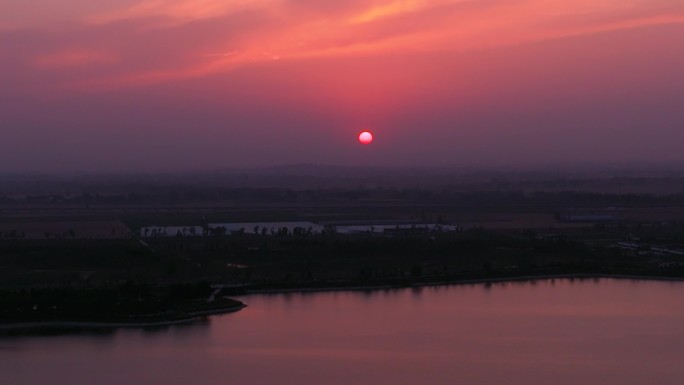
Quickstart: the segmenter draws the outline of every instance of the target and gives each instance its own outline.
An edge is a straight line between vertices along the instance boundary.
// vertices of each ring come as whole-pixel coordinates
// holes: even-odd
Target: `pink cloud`
[[[96,24],[105,24],[138,19],[160,19],[164,21],[158,25],[176,25],[200,20],[216,18],[251,9],[266,9],[279,2],[275,0],[233,0],[229,1],[219,0],[142,0],[134,4],[118,9],[93,14],[86,17],[85,22]]]
[[[111,0],[96,9],[87,8],[77,0],[60,0],[82,17],[79,24],[70,23],[44,30],[38,22],[25,30],[31,31],[31,40],[23,45],[31,62],[39,69],[92,68],[73,77],[55,77],[54,81],[85,88],[130,87],[204,77],[275,61],[298,62],[328,57],[337,58],[376,55],[421,54],[428,52],[464,52],[526,44],[565,37],[663,24],[684,22],[684,4],[677,1],[654,2],[639,0],[630,3],[614,0],[439,0],[353,0],[332,4],[306,0]],[[27,9],[18,8],[13,12],[30,20]]]
[[[118,59],[116,55],[108,52],[83,50],[78,49],[66,50],[39,56],[33,60],[33,64],[37,67],[43,69],[59,69],[107,64],[116,62]]]

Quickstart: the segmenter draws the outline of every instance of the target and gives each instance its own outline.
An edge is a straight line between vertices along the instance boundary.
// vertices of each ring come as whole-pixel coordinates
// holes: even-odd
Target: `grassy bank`
[[[43,326],[66,327],[107,327],[164,325],[190,322],[200,315],[228,312],[240,309],[246,305],[238,301],[222,297],[215,298],[211,297],[213,289],[204,281],[203,283],[157,286],[128,283],[117,287],[83,288],[48,288],[24,290],[10,290],[0,291],[0,329],[13,330],[19,329],[23,326],[30,328]]]

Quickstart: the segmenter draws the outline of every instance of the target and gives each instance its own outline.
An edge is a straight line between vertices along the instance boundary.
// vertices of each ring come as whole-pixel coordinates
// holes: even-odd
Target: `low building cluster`
[[[167,237],[186,237],[219,236],[250,234],[265,236],[279,236],[296,235],[294,236],[329,234],[389,234],[387,235],[406,233],[437,232],[453,232],[462,230],[461,226],[437,224],[384,224],[376,225],[372,224],[346,225],[337,226],[330,224],[321,225],[313,222],[296,221],[292,222],[248,222],[226,223],[210,223],[205,227],[193,225],[183,226],[149,226],[140,228],[140,236],[144,238]]]

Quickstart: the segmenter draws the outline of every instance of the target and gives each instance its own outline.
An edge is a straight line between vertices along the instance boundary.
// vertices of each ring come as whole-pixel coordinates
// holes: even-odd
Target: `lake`
[[[197,324],[152,330],[121,329],[103,334],[83,333],[52,336],[0,337],[0,385],[61,384],[79,385],[170,384],[276,384],[281,385],[300,384],[527,384],[684,384],[684,282],[590,279],[579,280],[557,279],[540,281],[444,286],[364,292],[330,292],[240,296],[248,307],[236,313],[214,316]]]

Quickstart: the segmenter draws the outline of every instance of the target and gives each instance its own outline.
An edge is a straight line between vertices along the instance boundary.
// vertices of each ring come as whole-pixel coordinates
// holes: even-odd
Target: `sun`
[[[359,134],[358,139],[361,144],[367,145],[371,143],[372,142],[374,138],[372,133],[368,131],[364,131]]]

